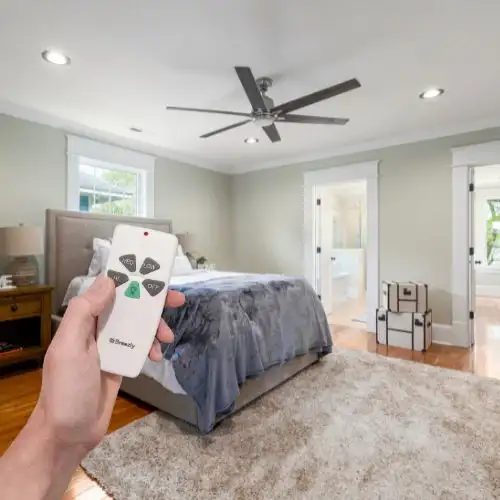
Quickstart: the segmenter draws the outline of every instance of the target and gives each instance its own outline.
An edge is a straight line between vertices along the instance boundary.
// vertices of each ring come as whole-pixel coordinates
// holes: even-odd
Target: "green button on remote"
[[[130,297],[128,298],[139,299],[140,297],[140,287],[139,282],[136,281],[132,281],[125,292],[125,296]]]

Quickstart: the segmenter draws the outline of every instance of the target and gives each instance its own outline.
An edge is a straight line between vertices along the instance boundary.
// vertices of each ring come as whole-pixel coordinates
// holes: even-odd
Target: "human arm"
[[[98,315],[113,301],[115,290],[113,281],[101,275],[88,291],[71,301],[55,336],[46,354],[43,371],[41,393],[35,408],[26,425],[11,446],[0,460],[0,498],[8,500],[53,500],[61,498],[77,466],[89,451],[99,443],[106,433],[121,382],[121,377],[100,371],[96,339],[96,323]],[[173,335],[162,319],[156,337],[162,342],[172,342]],[[177,292],[169,292],[167,296],[167,306],[178,307],[184,303],[184,296]],[[162,359],[160,344],[156,339],[148,356],[154,361]]]

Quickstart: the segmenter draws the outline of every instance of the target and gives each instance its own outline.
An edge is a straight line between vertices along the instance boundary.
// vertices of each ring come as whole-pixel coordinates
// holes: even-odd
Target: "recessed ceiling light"
[[[42,58],[46,61],[58,65],[71,65],[71,58],[62,53],[57,51],[51,50],[46,50],[42,52]]]
[[[259,139],[254,137],[249,137],[245,139],[244,142],[248,144],[254,144],[259,142]]]
[[[440,96],[444,93],[444,89],[440,88],[430,88],[425,91],[419,94],[419,98],[427,100],[436,98]]]
[[[130,131],[138,133],[142,133],[144,131],[141,128],[137,127],[130,127]]]

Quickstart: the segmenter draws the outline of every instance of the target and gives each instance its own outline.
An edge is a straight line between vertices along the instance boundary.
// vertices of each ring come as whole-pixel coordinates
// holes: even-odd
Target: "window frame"
[[[154,183],[155,157],[145,154],[75,136],[67,135],[67,190],[66,205],[68,210],[80,211],[80,191],[79,172],[80,164],[117,171],[134,173],[138,175],[138,212],[135,217],[154,217]]]

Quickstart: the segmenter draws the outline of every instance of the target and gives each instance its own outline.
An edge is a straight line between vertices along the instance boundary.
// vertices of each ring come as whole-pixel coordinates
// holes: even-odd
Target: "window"
[[[117,215],[150,217],[154,217],[154,158],[148,155],[68,135],[68,186],[67,201],[68,209],[97,213],[105,213]]]
[[[486,250],[487,266],[499,267],[500,263],[500,199],[486,199],[487,207],[486,232]]]

